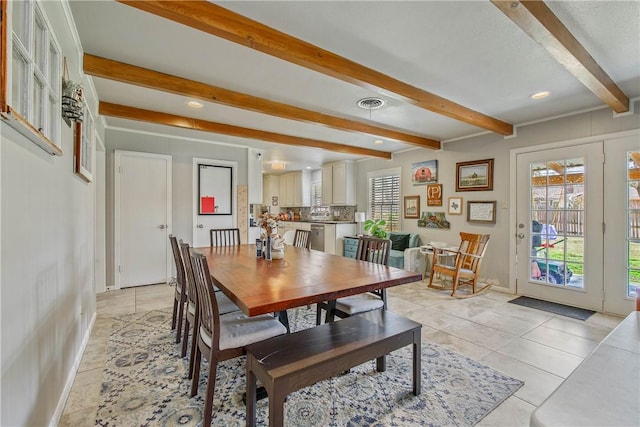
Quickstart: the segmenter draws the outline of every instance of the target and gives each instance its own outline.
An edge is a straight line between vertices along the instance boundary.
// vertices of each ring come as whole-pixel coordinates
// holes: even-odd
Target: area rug
[[[472,426],[522,386],[523,382],[444,348],[430,343],[422,343],[422,392],[418,397],[412,395],[411,350],[407,347],[392,353],[387,359],[387,372],[376,372],[374,360],[361,365],[344,375],[327,380],[289,395],[285,405],[285,426]],[[153,311],[145,313],[121,316],[114,319],[108,346],[96,422],[100,426],[200,426],[204,401],[208,363],[203,364],[198,396],[189,398],[190,383],[187,379],[188,361],[179,357],[180,347],[174,343],[174,334],[169,329],[171,315],[170,311]],[[245,358],[241,357],[218,364],[213,414],[213,426],[245,426],[245,406],[242,399],[245,388]],[[293,331],[313,326],[315,322],[315,309],[302,308],[288,312]],[[258,426],[268,425],[268,407],[265,399],[258,402]]]
[[[595,313],[594,311],[560,304],[523,296],[521,296],[509,301],[511,303],[552,313],[580,320],[586,320]]]

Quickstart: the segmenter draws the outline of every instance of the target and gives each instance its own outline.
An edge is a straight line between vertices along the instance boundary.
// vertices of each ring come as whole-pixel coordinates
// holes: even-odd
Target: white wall
[[[509,270],[510,212],[515,202],[509,201],[510,181],[510,149],[582,138],[601,135],[640,128],[640,101],[635,101],[635,114],[614,118],[613,112],[607,108],[517,128],[517,135],[512,138],[504,138],[494,133],[444,144],[442,151],[436,152],[425,149],[415,149],[394,155],[392,160],[373,159],[357,162],[357,209],[366,211],[367,201],[367,172],[402,166],[401,185],[402,196],[420,195],[421,211],[444,212],[452,227],[448,230],[438,230],[419,228],[415,219],[401,221],[401,230],[420,234],[423,243],[431,241],[442,241],[458,245],[460,231],[492,235],[481,271],[482,279],[507,290],[510,286]],[[494,191],[455,192],[455,162],[478,160],[494,158]],[[426,208],[426,186],[413,186],[411,182],[411,163],[438,159],[438,183],[443,184],[443,207]],[[496,224],[486,225],[471,224],[466,221],[466,204],[468,200],[497,200]],[[447,197],[463,197],[463,215],[448,215],[446,205]]]
[[[73,173],[73,134],[71,129],[62,121],[62,157],[51,156],[0,121],[0,206],[1,266],[0,281],[1,387],[0,426],[42,426],[57,422],[73,379],[96,312],[96,302],[94,278],[94,183],[87,184]],[[80,52],[65,13],[65,4],[58,2],[41,2],[68,61],[71,78],[80,82]],[[91,89],[85,85],[85,95],[94,107]]]
[[[182,239],[187,242],[191,242],[193,229],[193,164],[192,159],[195,157],[238,162],[238,169],[236,174],[238,182],[234,185],[247,185],[247,148],[198,141],[177,139],[170,137],[112,129],[108,129],[106,133],[106,193],[107,201],[106,205],[107,277],[107,286],[113,286],[113,240],[114,220],[113,216],[114,196],[114,149],[172,155],[172,216],[173,220],[172,232],[178,239]],[[203,135],[203,140],[207,137]]]

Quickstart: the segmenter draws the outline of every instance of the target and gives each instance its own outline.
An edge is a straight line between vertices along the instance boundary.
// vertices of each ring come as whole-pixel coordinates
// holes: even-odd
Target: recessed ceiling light
[[[542,99],[547,97],[552,93],[549,91],[539,91],[541,92],[537,92],[531,95],[530,98],[535,100],[540,99]]]
[[[311,166],[307,166],[306,169],[312,169],[312,167]]]
[[[190,100],[185,102],[188,107],[196,109],[199,109],[203,107],[203,105],[201,102],[193,100]]]
[[[375,139],[374,144],[379,145],[384,143],[384,141],[382,140],[376,140]]]

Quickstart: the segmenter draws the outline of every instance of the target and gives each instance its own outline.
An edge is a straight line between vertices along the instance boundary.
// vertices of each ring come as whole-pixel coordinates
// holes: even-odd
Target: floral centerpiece
[[[277,228],[277,220],[279,219],[279,215],[265,213],[260,216],[256,224],[262,229],[260,234],[264,237],[270,237],[276,234]]]

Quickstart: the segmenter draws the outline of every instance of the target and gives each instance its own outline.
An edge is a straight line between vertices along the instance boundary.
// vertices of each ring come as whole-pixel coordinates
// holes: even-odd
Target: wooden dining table
[[[266,260],[256,256],[256,245],[252,244],[226,247],[207,247],[193,248],[193,251],[206,256],[213,282],[219,288],[248,316],[255,316],[268,313],[281,312],[293,308],[390,287],[421,280],[421,274],[370,262],[362,261],[314,250],[288,246],[283,259]]]

